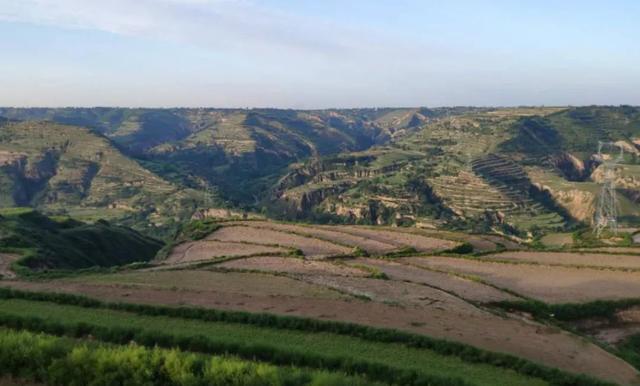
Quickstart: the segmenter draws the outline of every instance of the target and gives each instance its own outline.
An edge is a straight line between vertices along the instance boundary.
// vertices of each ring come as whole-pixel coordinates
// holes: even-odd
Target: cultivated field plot
[[[245,226],[264,228],[281,231],[292,232],[297,234],[321,239],[329,241],[333,243],[351,247],[359,247],[371,254],[378,255],[387,253],[392,251],[398,249],[396,244],[382,242],[369,238],[350,234],[339,231],[340,226],[334,226],[328,229],[317,226],[307,225],[298,225],[261,221],[243,222]]]
[[[82,276],[45,282],[26,282],[8,281],[0,282],[4,286],[32,290],[76,293],[110,301],[182,306],[191,306],[303,316],[325,320],[335,320],[404,330],[466,343],[493,351],[505,352],[530,359],[536,362],[578,373],[585,372],[591,375],[625,384],[638,375],[629,365],[598,347],[559,329],[505,317],[484,310],[456,296],[426,285],[387,280],[329,275],[299,275],[298,279],[262,273],[220,272],[185,270],[171,271],[154,271]]]
[[[577,249],[577,251],[582,252],[601,252],[613,254],[629,254],[636,255],[636,258],[640,258],[640,247],[597,247],[593,248],[585,248]]]
[[[437,270],[476,277],[498,287],[508,289],[520,294],[550,303],[583,302],[598,300],[610,300],[640,297],[640,272],[629,272],[587,268],[554,267],[541,265],[513,264],[458,258],[442,257],[412,257],[399,259],[403,262]]]
[[[331,229],[350,234],[394,245],[399,249],[406,247],[411,247],[420,252],[429,252],[448,249],[455,247],[458,243],[454,241],[439,239],[418,234],[399,231],[395,231],[387,229],[377,229],[361,226],[322,226],[323,229]]]
[[[182,243],[174,248],[168,258],[161,262],[167,264],[187,263],[213,259],[225,256],[228,257],[278,253],[285,254],[290,251],[284,248],[245,243],[229,242],[225,242],[210,240],[201,240],[197,241]]]
[[[519,262],[524,262],[537,263],[545,265],[578,266],[612,268],[621,269],[640,270],[640,256],[634,255],[624,255],[600,253],[589,253],[585,252],[577,253],[562,252],[564,253],[528,251],[512,251],[482,257],[482,259],[492,259]]]
[[[342,265],[324,261],[310,260],[288,257],[264,256],[239,259],[230,261],[215,265],[218,267],[241,270],[251,270],[292,274],[323,275],[333,275],[363,277],[369,275],[367,271],[342,264]]]
[[[487,285],[481,283],[445,273],[433,271],[409,265],[378,259],[373,259],[361,258],[353,261],[353,263],[377,269],[386,274],[391,280],[398,281],[403,281],[426,285],[430,287],[437,288],[460,297],[466,300],[481,303],[501,301],[509,301],[521,299],[508,293]]]
[[[264,274],[237,272],[220,272],[201,270],[177,270],[173,271],[150,271],[132,272],[104,275],[94,275],[80,278],[70,278],[57,281],[57,283],[66,283],[80,285],[104,285],[129,289],[143,288],[176,291],[186,291],[200,293],[203,298],[208,291],[212,297],[216,293],[240,294],[245,297],[252,296],[270,297],[285,296],[296,296],[304,298],[333,299],[345,297],[338,293],[319,286],[309,284],[286,277]]]
[[[320,258],[338,255],[343,255],[351,253],[353,249],[326,241],[314,238],[262,228],[235,225],[233,226],[225,226],[208,236],[205,240],[214,240],[228,242],[245,242],[249,243],[291,248],[295,248],[301,250],[306,257],[313,258]]]
[[[522,375],[512,370],[495,367],[486,364],[466,362],[457,357],[442,355],[428,349],[412,348],[398,343],[380,342],[326,332],[318,333],[280,328],[272,328],[240,323],[210,322],[162,316],[139,315],[134,313],[99,309],[89,309],[76,306],[56,304],[45,302],[9,299],[0,301],[0,305],[4,314],[32,317],[45,317],[49,320],[67,323],[82,323],[94,325],[104,328],[137,328],[151,334],[171,332],[176,335],[184,337],[192,337],[196,336],[216,342],[229,343],[242,347],[253,345],[272,348],[281,352],[293,353],[301,356],[310,353],[316,356],[335,358],[352,358],[404,370],[412,370],[420,373],[450,378],[463,374],[465,379],[473,380],[473,385],[484,386],[494,385],[495,379],[500,379],[503,386],[542,386],[550,384],[542,380]],[[325,381],[322,385],[331,385]],[[247,384],[239,382],[234,384]],[[344,385],[350,383],[338,383]]]

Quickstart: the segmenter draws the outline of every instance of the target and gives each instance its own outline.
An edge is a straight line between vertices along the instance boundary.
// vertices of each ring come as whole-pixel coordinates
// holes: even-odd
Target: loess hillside
[[[42,209],[52,213],[72,215],[79,218],[93,219],[100,218],[116,218],[143,227],[154,227],[178,218],[190,216],[204,197],[203,193],[180,187],[167,181],[142,166],[136,161],[124,155],[106,138],[83,128],[44,122],[10,122],[0,126],[0,206],[6,207],[19,206],[29,206]],[[140,214],[145,216],[145,221],[139,221]]]
[[[0,134],[1,206],[29,205],[49,210],[72,208],[76,212],[129,220],[130,224],[159,225],[180,221],[191,216],[199,208],[224,208],[261,213],[279,219],[400,225],[443,226],[482,232],[495,231],[519,234],[541,230],[560,230],[591,221],[602,175],[596,156],[598,141],[613,141],[625,149],[625,163],[618,169],[621,221],[632,225],[640,222],[640,180],[638,156],[640,152],[640,108],[595,106],[571,108],[433,108],[294,110],[254,109],[138,109],[100,108],[24,109],[0,108],[0,116],[33,123],[4,122]]]
[[[409,134],[363,152],[347,153],[295,165],[273,190],[273,199],[279,206],[279,213],[288,210],[302,217],[309,213],[314,217],[331,216],[362,223],[431,225],[435,222],[482,232],[496,230],[508,232],[563,229],[579,222],[589,223],[593,216],[601,176],[600,163],[595,157],[599,141],[613,141],[625,149],[625,160],[618,170],[620,214],[623,223],[637,223],[640,218],[638,157],[640,146],[639,109],[630,107],[585,107],[581,108],[519,108],[467,111],[440,117],[424,124]]]

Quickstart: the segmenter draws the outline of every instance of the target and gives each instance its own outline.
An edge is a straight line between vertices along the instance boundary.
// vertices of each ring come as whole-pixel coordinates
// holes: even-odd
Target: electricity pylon
[[[599,142],[598,147],[598,160],[602,162],[600,168],[603,168],[603,184],[598,199],[594,222],[594,231],[599,238],[603,231],[609,227],[612,233],[617,234],[617,221],[618,205],[616,195],[616,168],[619,162],[623,161],[624,151],[622,147],[612,142]],[[603,154],[603,150],[609,148],[613,150],[610,154]]]

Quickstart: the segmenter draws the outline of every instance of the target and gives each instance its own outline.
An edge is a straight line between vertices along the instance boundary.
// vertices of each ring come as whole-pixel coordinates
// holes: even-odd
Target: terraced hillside
[[[529,231],[554,230],[592,221],[601,173],[595,154],[598,140],[615,141],[625,149],[625,160],[618,179],[621,221],[626,225],[640,223],[640,186],[637,167],[640,154],[640,114],[636,107],[542,108],[428,108],[317,110],[307,111],[260,109],[0,109],[0,116],[25,119],[43,119],[83,125],[102,135],[104,144],[113,143],[138,165],[115,170],[111,178],[123,169],[138,170],[146,176],[113,185],[116,194],[108,194],[112,186],[98,182],[105,169],[96,170],[94,160],[76,164],[72,171],[57,173],[45,168],[58,154],[40,149],[42,175],[26,178],[37,182],[25,184],[5,172],[0,181],[13,194],[0,196],[2,206],[32,203],[54,208],[56,201],[91,213],[93,207],[112,207],[101,215],[136,215],[158,224],[189,216],[199,206],[258,212],[278,219],[302,219],[320,222],[441,226],[485,232],[494,231],[530,236]],[[4,152],[0,154],[3,170],[19,161],[17,154]],[[38,184],[52,180],[46,196],[35,194],[46,189]],[[152,199],[134,199],[138,188],[149,191],[141,195]],[[89,190],[87,181],[95,180],[95,187]]]
[[[256,203],[255,195],[262,195],[280,172],[292,162],[307,158],[347,151],[362,150],[409,133],[421,124],[441,114],[454,112],[458,109],[431,110],[427,109],[365,109],[304,111],[261,109],[131,109],[105,108],[77,109],[26,109],[0,108],[0,116],[21,120],[48,120],[87,127],[108,137],[128,155],[143,161],[144,165],[165,178],[184,185],[203,188],[208,187],[220,192],[224,200],[243,205]]]
[[[540,226],[552,229],[565,226],[563,217],[540,201],[543,197],[531,191],[533,187],[521,166],[509,159],[493,154],[501,143],[509,139],[511,127],[524,115],[554,113],[555,109],[506,109],[493,111],[473,111],[439,119],[424,125],[413,134],[395,140],[387,147],[377,147],[367,151],[318,160],[294,168],[277,186],[274,192],[277,202],[298,213],[322,212],[370,223],[432,223],[435,218],[440,224],[464,221],[484,221],[488,218],[492,224],[509,223],[524,230]]]
[[[621,221],[632,224],[638,221],[638,180],[636,167],[639,153],[638,109],[623,107],[585,107],[568,109],[556,108],[534,108],[471,110],[425,122],[411,134],[392,139],[389,145],[374,147],[367,151],[320,159],[294,166],[291,172],[277,183],[273,194],[279,212],[289,211],[289,218],[311,217],[379,224],[436,224],[475,229],[479,231],[558,230],[579,222],[591,223],[601,179],[598,161],[594,157],[599,140],[614,141],[625,150],[625,163],[619,170],[618,183]],[[587,134],[579,139],[576,133],[582,130]]]

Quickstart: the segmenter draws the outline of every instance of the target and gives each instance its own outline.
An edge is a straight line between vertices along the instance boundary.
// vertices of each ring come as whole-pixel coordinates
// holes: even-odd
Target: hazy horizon
[[[635,17],[640,9],[640,3],[629,0],[602,3],[594,1],[540,1],[520,4],[504,1],[458,1],[445,3],[411,0],[370,2],[359,0],[346,3],[338,1],[308,2],[229,0],[149,0],[131,1],[59,0],[0,1],[0,49],[4,53],[0,66],[0,105],[22,107],[151,107],[276,108],[307,109],[406,106],[469,106],[492,107],[531,106],[640,105],[640,50],[635,40],[640,33]]]

